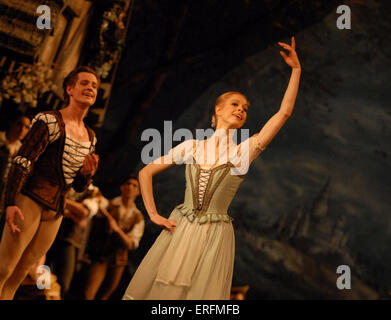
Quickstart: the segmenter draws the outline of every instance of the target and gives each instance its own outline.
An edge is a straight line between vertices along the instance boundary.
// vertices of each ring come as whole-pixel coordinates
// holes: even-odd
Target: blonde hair
[[[232,95],[236,94],[240,95],[245,98],[249,106],[250,104],[246,96],[243,94],[239,92],[235,91],[230,91],[222,94],[218,97],[216,101],[213,109],[213,113],[211,121],[211,127],[216,129],[217,123],[216,110],[215,112],[216,106],[217,106],[223,103],[226,99]]]

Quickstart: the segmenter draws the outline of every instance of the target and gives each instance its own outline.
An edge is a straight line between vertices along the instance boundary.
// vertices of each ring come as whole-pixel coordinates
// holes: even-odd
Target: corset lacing
[[[209,179],[211,175],[211,170],[200,169],[199,179],[199,183],[198,202],[198,209],[200,210],[202,207],[203,201],[205,194],[206,189]]]

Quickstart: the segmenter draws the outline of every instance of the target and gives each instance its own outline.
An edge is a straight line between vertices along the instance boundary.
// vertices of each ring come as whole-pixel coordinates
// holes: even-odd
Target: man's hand
[[[118,233],[120,229],[119,225],[118,224],[114,218],[108,218],[108,220],[110,227],[111,230]]]
[[[99,157],[97,154],[90,154],[85,157],[82,169],[81,168],[80,172],[85,177],[89,175],[93,176],[95,174],[98,167]]]
[[[100,203],[99,205],[99,209],[102,214],[107,218],[109,224],[110,230],[112,233],[113,231],[118,233],[121,229],[118,224],[116,220],[113,217],[106,209],[107,208],[102,207]]]
[[[87,223],[86,219],[81,219],[83,220],[80,220],[77,224],[80,228],[84,230],[86,228],[87,224]]]
[[[6,221],[8,225],[13,233],[17,232],[21,232],[20,228],[14,223],[15,221],[15,217],[18,216],[22,220],[24,220],[24,217],[22,213],[18,207],[16,206],[8,206],[6,209]]]

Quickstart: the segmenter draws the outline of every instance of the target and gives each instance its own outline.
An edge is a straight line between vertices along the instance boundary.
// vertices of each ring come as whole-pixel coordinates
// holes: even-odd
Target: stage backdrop
[[[252,165],[229,211],[234,220],[236,239],[236,255],[233,285],[250,285],[247,297],[251,299],[309,299],[313,298],[358,299],[388,298],[391,287],[391,201],[391,168],[390,161],[391,117],[389,97],[390,93],[391,65],[389,54],[391,47],[390,2],[379,1],[347,1],[352,17],[351,30],[339,30],[336,26],[336,4],[318,21],[295,33],[297,50],[303,69],[299,93],[293,114],[276,138]],[[238,60],[215,80],[203,84],[203,90],[186,104],[181,85],[185,78],[189,86],[183,90],[192,91],[190,78],[213,79],[205,65],[201,72],[197,67],[180,70],[169,74],[170,80],[155,100],[155,106],[169,110],[164,117],[161,112],[158,121],[175,119],[174,128],[206,128],[210,126],[211,108],[217,96],[226,91],[235,90],[243,92],[251,102],[246,126],[252,135],[258,131],[279,107],[290,76],[290,69],[279,55],[279,47],[274,43],[263,45],[266,35],[259,29],[246,34],[246,45],[260,48]],[[156,202],[161,214],[168,216],[173,208],[184,200],[184,166],[177,166],[157,176],[154,181]],[[139,157],[124,141],[121,171],[136,171],[143,166]],[[145,254],[160,230],[148,223],[139,251],[132,256],[136,264]],[[337,267],[347,265],[351,272],[351,289],[337,289]],[[136,89],[129,88],[129,92],[118,94],[111,114],[108,110],[106,130],[116,125],[114,114],[120,114],[118,105]],[[134,158],[138,159],[138,166],[127,167],[125,162],[134,162]],[[149,123],[155,114],[151,113],[144,118],[145,123]],[[277,40],[289,42],[289,36]],[[141,130],[135,135],[140,142]]]

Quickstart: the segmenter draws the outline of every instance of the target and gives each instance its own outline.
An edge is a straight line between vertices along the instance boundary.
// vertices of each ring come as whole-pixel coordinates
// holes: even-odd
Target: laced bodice
[[[198,209],[200,210],[202,207],[203,201],[205,194],[206,189],[211,175],[211,170],[200,169],[198,184]]]
[[[186,167],[186,185],[185,198],[183,203],[176,207],[190,222],[196,220],[201,224],[208,222],[217,222],[221,221],[228,222],[232,220],[227,211],[241,183],[244,179],[244,176],[234,175],[230,173],[233,164],[227,163],[208,169],[203,169],[197,164],[188,164]]]
[[[177,164],[186,163],[186,189],[184,202],[176,207],[191,222],[198,219],[198,223],[215,222],[222,221],[229,222],[233,219],[228,216],[227,211],[236,193],[248,170],[249,165],[254,158],[260,154],[264,149],[259,147],[258,135],[254,135],[236,146],[231,136],[227,139],[219,133],[215,133],[221,137],[217,151],[213,140],[208,141],[200,140],[186,140],[171,150],[168,156],[169,160],[171,159]],[[210,169],[204,169],[200,166],[200,162],[207,165],[213,164]]]

